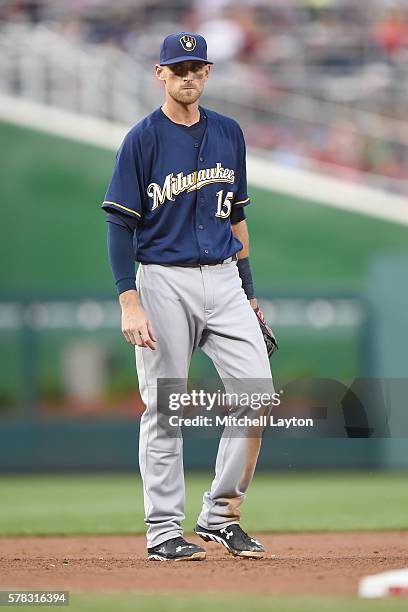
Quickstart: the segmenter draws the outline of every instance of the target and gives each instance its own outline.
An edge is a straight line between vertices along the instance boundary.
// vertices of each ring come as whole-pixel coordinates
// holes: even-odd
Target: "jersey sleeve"
[[[237,207],[232,207],[230,215],[230,219],[231,225],[237,224],[238,223],[246,219],[245,211],[243,207],[244,206],[235,206]]]
[[[138,222],[137,223],[137,218],[133,218],[121,213],[117,212],[112,212],[108,209],[106,217],[106,221],[117,224],[117,225],[121,225],[126,228],[133,233],[136,231]]]
[[[238,175],[238,186],[237,191],[235,197],[233,201],[233,207],[244,207],[250,203],[250,197],[248,196],[247,187],[246,159],[246,148],[245,143],[244,136],[241,129],[239,127],[240,138],[239,145],[241,164]]]
[[[117,153],[114,167],[112,177],[110,182],[102,204],[102,208],[107,211],[118,212],[139,221],[142,216],[142,184],[143,169],[141,156],[138,151],[137,137],[131,132],[129,132],[122,143]]]

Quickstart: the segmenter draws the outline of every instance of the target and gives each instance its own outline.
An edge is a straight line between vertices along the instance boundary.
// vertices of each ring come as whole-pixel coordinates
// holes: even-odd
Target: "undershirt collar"
[[[171,124],[176,126],[181,129],[182,129],[198,140],[201,140],[206,127],[206,121],[207,117],[203,110],[199,107],[200,113],[200,117],[199,121],[194,124],[190,126],[185,125],[177,123],[173,121],[163,112],[160,107],[160,111],[163,117],[165,117]]]

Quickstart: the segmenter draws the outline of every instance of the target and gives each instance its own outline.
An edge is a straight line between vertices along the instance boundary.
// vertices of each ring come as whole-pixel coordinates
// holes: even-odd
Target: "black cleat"
[[[187,542],[184,538],[180,536],[166,541],[154,547],[147,549],[148,556],[148,560],[154,560],[163,561],[170,560],[181,561],[204,560],[206,557],[206,551],[198,545]]]
[[[205,541],[213,541],[223,545],[227,548],[228,552],[235,556],[250,558],[263,558],[265,550],[259,541],[252,538],[242,530],[239,524],[232,524],[220,530],[211,530],[204,528],[197,524],[195,528],[195,533],[201,537]]]

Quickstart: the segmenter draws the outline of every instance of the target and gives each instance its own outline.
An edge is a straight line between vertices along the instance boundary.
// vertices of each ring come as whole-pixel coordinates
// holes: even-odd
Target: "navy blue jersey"
[[[208,122],[201,144],[189,132],[167,118],[159,107],[128,132],[117,154],[113,175],[102,206],[106,210],[120,212],[138,221],[137,232],[137,260],[143,263],[173,264],[182,263],[213,263],[227,258],[242,249],[242,244],[234,236],[231,229],[230,215],[233,207],[243,207],[250,202],[247,192],[245,143],[241,128],[236,121],[200,106],[200,111]]]

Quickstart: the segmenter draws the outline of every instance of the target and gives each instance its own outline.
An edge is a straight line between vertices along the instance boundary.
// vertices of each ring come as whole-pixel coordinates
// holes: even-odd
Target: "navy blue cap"
[[[198,34],[186,32],[181,32],[167,36],[163,41],[160,48],[160,65],[167,65],[177,63],[182,61],[191,60],[202,61],[208,64],[214,64],[207,60],[207,44],[204,38]]]

